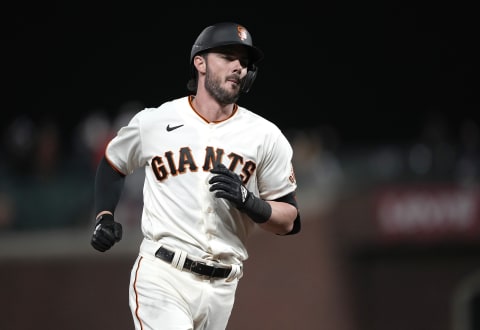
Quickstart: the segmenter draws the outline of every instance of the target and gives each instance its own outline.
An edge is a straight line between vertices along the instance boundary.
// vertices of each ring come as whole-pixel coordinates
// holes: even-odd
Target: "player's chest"
[[[149,158],[160,156],[169,157],[176,160],[181,159],[188,159],[197,163],[201,163],[213,157],[218,158],[226,157],[252,160],[256,162],[264,141],[254,132],[250,132],[244,129],[239,129],[232,126],[204,125],[200,125],[171,123],[162,130],[156,130],[149,133],[148,138],[144,135],[143,142],[143,154]]]

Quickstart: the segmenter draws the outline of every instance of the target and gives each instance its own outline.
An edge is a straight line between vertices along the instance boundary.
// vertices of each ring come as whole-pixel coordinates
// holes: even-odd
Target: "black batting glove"
[[[246,213],[254,222],[263,223],[269,220],[272,212],[270,204],[259,198],[249,191],[242,183],[240,176],[226,168],[222,163],[214,165],[216,166],[209,172],[216,174],[208,181],[211,185],[209,190],[215,193],[215,198],[223,198],[231,202],[241,211]]]
[[[94,231],[91,240],[91,244],[97,251],[104,252],[111,248],[115,243],[120,241],[122,237],[123,229],[121,224],[115,221],[113,215],[109,214],[103,214],[98,217]]]

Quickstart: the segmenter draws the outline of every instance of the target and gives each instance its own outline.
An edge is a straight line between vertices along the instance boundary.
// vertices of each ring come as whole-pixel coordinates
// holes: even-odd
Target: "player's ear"
[[[200,55],[196,55],[193,60],[193,64],[198,72],[201,73],[205,73],[206,71],[206,66],[205,59],[204,57]]]

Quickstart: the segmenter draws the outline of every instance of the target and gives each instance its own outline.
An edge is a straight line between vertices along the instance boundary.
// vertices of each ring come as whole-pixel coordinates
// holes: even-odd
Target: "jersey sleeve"
[[[292,147],[287,139],[279,129],[272,134],[265,145],[266,147],[263,160],[260,164],[257,170],[257,176],[259,192],[261,198],[267,200],[274,200],[284,196],[296,190],[297,186],[292,163],[293,153]]]
[[[116,135],[109,143],[106,148],[105,155],[110,164],[114,166],[116,170],[125,175],[131,174],[136,169],[145,165],[146,163],[142,156],[141,117],[139,113],[131,119],[127,126],[120,128]]]

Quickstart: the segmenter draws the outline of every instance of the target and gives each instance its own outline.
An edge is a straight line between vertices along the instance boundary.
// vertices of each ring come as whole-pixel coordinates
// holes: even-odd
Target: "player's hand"
[[[92,236],[91,240],[91,244],[97,251],[104,252],[111,248],[115,243],[120,241],[122,237],[123,229],[121,224],[115,221],[113,215],[109,214],[103,214],[97,219],[95,229]]]
[[[215,166],[210,173],[217,174],[210,179],[209,182],[211,184],[210,191],[215,192],[215,197],[220,198],[224,198],[234,203],[237,208],[241,208],[243,207],[248,196],[248,191],[242,184],[241,178],[235,173],[227,169],[224,165],[220,163]]]
[[[235,205],[239,210],[248,214],[252,220],[258,223],[262,223],[268,221],[271,215],[271,208],[270,204],[255,196],[243,185],[240,176],[226,168],[222,163],[216,165],[210,172],[215,175],[208,181],[211,185],[209,190],[215,193],[215,197],[227,199]]]

